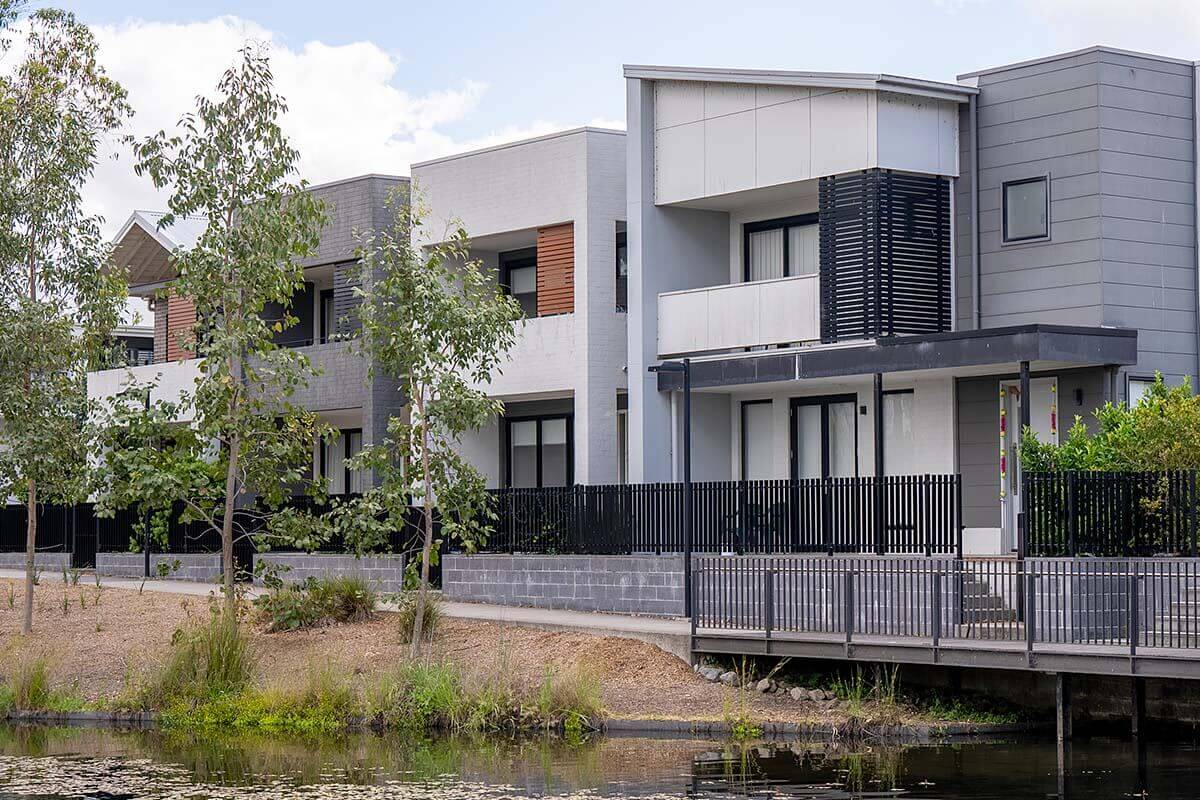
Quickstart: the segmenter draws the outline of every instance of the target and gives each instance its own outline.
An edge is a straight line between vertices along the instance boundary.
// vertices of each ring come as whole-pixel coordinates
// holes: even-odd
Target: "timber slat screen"
[[[699,555],[693,566],[693,604],[696,630],[765,638],[807,634],[849,642],[861,637],[915,638],[936,644],[948,640],[984,641],[1109,647],[1135,654],[1140,647],[1200,651],[1200,563],[1181,559],[975,559],[855,556],[832,557]]]
[[[1197,496],[1197,472],[1182,470],[1161,472],[1109,472],[1071,471],[1027,473],[1022,478],[1027,493],[1026,554],[1032,556],[1061,556],[1084,555],[1111,557],[1121,556],[1198,555]]]
[[[693,518],[692,547],[695,552],[770,553],[865,553],[958,554],[961,541],[961,505],[957,475],[915,475],[861,478],[703,482],[693,484]],[[483,549],[492,552],[520,553],[611,554],[681,552],[684,486],[675,482],[653,484],[501,489],[492,491],[497,519]],[[874,513],[877,501],[884,505],[881,518]]]

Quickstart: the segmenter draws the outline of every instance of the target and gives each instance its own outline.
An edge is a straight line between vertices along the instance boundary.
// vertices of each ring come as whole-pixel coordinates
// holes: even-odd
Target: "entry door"
[[[793,478],[852,477],[858,475],[857,442],[857,397],[851,394],[806,398],[793,398],[791,402],[791,473]]]
[[[1021,472],[1018,455],[1022,433],[1020,422],[1021,394],[1019,382],[1001,383],[1001,408],[1004,416],[1001,423],[1002,459],[1000,482],[1002,513],[1002,553],[1017,549],[1018,518],[1021,506]],[[1030,381],[1030,426],[1042,442],[1057,443],[1057,378],[1037,378]]]

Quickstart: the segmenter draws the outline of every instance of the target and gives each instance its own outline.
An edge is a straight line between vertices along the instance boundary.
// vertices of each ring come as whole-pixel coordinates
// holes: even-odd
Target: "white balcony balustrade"
[[[658,352],[661,357],[771,345],[814,341],[820,339],[819,276],[811,274],[800,276],[663,293],[658,296]]]

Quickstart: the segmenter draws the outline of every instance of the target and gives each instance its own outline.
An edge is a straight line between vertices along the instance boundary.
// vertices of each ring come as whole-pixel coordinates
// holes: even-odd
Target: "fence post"
[[[932,600],[933,604],[933,610],[932,631],[934,654],[935,662],[937,659],[936,651],[940,644],[941,632],[942,600],[941,592],[942,590],[942,574],[940,568],[935,568],[933,575]]]
[[[962,492],[962,484],[961,475],[955,474],[954,476],[955,488],[955,524],[957,533],[956,552],[956,559],[961,560],[964,554],[963,549],[964,526]]]
[[[834,552],[834,545],[832,535],[832,522],[831,518],[832,512],[831,506],[832,478],[823,477],[819,479],[820,495],[820,509],[822,534],[826,547],[827,555],[832,556]]]
[[[764,595],[763,604],[764,630],[766,639],[770,641],[774,625],[774,568],[768,563],[768,568],[764,571],[763,582],[763,589]]]
[[[1027,664],[1032,667],[1034,660],[1033,651],[1036,637],[1035,612],[1035,580],[1033,574],[1022,571],[1018,573],[1019,584],[1023,584],[1025,589],[1024,594],[1025,627],[1026,635],[1026,650]]]
[[[1130,573],[1127,580],[1128,584],[1128,617],[1127,628],[1129,640],[1130,657],[1136,656],[1139,632],[1138,619],[1138,576],[1136,563],[1130,563]]]
[[[1068,537],[1068,556],[1075,557],[1077,550],[1077,539],[1078,527],[1077,504],[1078,475],[1076,471],[1072,470],[1067,473],[1067,493]]]
[[[855,575],[853,570],[848,570],[844,575],[844,603],[845,625],[845,643],[846,653],[848,658],[852,641],[854,625],[855,603],[854,593]]]
[[[1187,506],[1190,555],[1194,558],[1197,554],[1197,543],[1196,506],[1197,500],[1196,471],[1191,469],[1188,473],[1188,489]]]

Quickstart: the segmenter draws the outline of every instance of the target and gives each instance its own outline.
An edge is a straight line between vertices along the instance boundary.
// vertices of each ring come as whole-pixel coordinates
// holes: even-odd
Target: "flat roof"
[[[535,143],[583,133],[592,133],[624,136],[627,131],[593,126],[580,126],[577,127],[512,141],[462,152],[411,164],[410,170],[460,159],[527,145]]]
[[[1096,45],[1076,50],[1064,52],[999,66],[985,68],[960,74],[956,78],[963,80],[989,74],[999,73],[1019,68],[1058,61],[1090,53],[1105,52],[1187,66],[1195,66],[1200,62],[1123,49],[1102,45]]]
[[[862,89],[884,91],[965,102],[979,90],[974,87],[958,84],[925,80],[881,73],[857,73],[688,67],[626,64],[624,68],[624,77],[651,80],[662,80],[820,87],[839,89]]]

